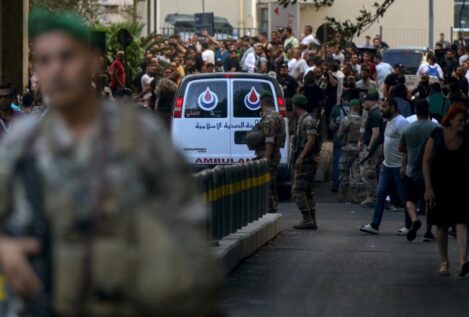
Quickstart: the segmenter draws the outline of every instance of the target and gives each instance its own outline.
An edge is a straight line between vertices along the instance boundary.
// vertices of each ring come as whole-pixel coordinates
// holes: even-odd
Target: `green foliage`
[[[100,7],[99,0],[30,0],[30,8],[37,6],[41,6],[57,12],[66,11],[72,11],[77,13],[90,23],[93,23],[97,21]]]
[[[101,31],[106,33],[106,45],[107,53],[105,57],[108,64],[110,64],[115,57],[117,52],[123,50],[123,47],[118,43],[117,34],[120,29],[124,28],[128,29],[134,40],[132,44],[127,49],[127,55],[128,63],[132,76],[139,72],[141,62],[145,52],[145,48],[140,40],[140,34],[144,26],[143,24],[135,23],[118,23],[109,25],[96,24],[91,27],[92,30],[97,31]]]
[[[349,19],[342,21],[338,21],[333,17],[326,17],[326,22],[334,29],[335,33],[340,35],[342,40],[359,36],[368,29],[383,16],[386,11],[396,0],[384,0],[380,3],[376,2],[373,5],[373,11],[369,11],[365,9],[361,9],[357,18],[353,22]],[[334,4],[334,0],[314,0],[315,4],[318,9],[325,6],[331,6]],[[299,0],[278,0],[281,5],[287,6],[296,4]]]

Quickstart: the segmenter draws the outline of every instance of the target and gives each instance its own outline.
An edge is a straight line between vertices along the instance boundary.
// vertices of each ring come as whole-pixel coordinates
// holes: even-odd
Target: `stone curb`
[[[223,267],[226,273],[228,273],[238,266],[241,261],[253,254],[267,243],[278,235],[282,230],[282,215],[277,213],[270,213],[265,215],[261,218],[253,222],[242,228],[235,233],[228,236],[220,240],[218,246],[212,247],[212,251],[214,252],[217,259]]]

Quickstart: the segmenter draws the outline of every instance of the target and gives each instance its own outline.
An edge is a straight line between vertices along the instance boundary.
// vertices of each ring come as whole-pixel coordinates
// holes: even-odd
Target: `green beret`
[[[59,14],[43,8],[34,8],[29,15],[29,35],[30,39],[34,39],[44,34],[56,31],[62,31],[68,34],[74,38],[87,44],[90,44],[90,31],[84,20],[79,16],[70,12],[66,12]]]
[[[357,99],[354,99],[350,100],[350,106],[360,106],[360,101]]]
[[[269,90],[264,90],[260,95],[260,100],[262,100],[264,98],[272,98],[273,96],[271,91]]]
[[[292,99],[292,104],[296,106],[303,107],[305,107],[307,103],[307,101],[306,97],[302,94],[296,94]]]

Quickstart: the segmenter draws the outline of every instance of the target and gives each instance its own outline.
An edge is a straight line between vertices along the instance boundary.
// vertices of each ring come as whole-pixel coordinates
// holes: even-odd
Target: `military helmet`
[[[250,151],[251,150],[256,150],[262,146],[265,142],[265,138],[263,132],[260,130],[254,129],[246,134],[246,143]]]

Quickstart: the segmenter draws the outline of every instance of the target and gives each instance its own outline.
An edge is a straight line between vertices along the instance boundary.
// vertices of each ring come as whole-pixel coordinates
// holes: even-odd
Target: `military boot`
[[[309,211],[307,212],[302,212],[303,216],[303,220],[297,225],[295,225],[294,224],[293,229],[300,230],[315,230],[317,229],[317,225],[312,221],[314,220],[310,212]]]
[[[316,217],[316,210],[314,210],[310,211],[310,213],[312,218],[313,230],[317,230],[318,228]]]
[[[343,187],[339,188],[339,194],[337,198],[337,201],[342,203],[346,203],[350,201],[348,191],[347,192]]]
[[[360,195],[357,188],[351,188],[350,195],[350,202],[353,204],[358,204],[362,202],[360,201],[364,201],[360,198]]]

